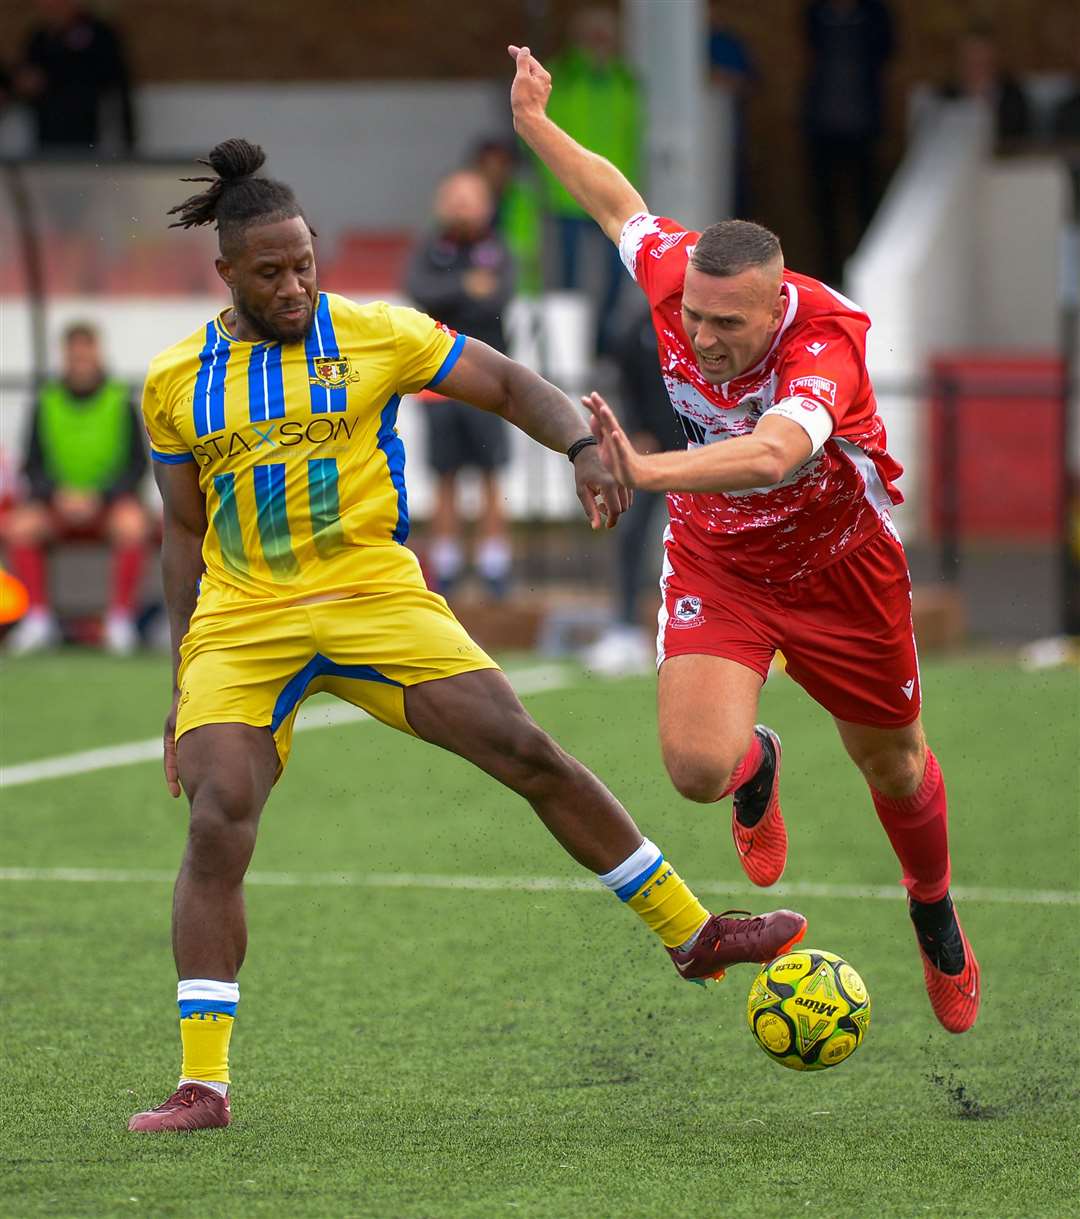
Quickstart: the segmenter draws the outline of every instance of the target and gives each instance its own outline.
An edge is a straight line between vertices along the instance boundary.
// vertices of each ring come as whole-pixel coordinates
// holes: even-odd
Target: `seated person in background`
[[[639,610],[643,565],[649,558],[651,536],[655,533],[659,550],[659,523],[668,521],[664,494],[637,489],[614,542],[616,547],[613,622],[607,630],[585,653],[582,659],[589,670],[611,677],[653,670],[656,662],[655,633],[644,630]],[[622,423],[638,451],[648,453],[686,448],[686,439],[674,413],[658,363],[656,337],[648,310],[639,311],[621,336],[614,353],[618,364]]]
[[[492,227],[494,205],[490,187],[478,172],[463,169],[448,176],[439,186],[435,199],[436,228],[413,252],[405,290],[420,309],[437,317],[449,328],[482,341],[501,352],[505,349],[502,316],[514,290],[514,269],[509,249]],[[497,473],[510,457],[507,425],[502,418],[455,401],[437,398],[427,403],[429,462],[437,477],[436,501],[432,519],[433,543],[428,554],[437,592],[446,595],[464,572],[464,556],[456,498],[458,473],[469,468],[479,471],[482,488],[482,505],[475,568],[494,596],[505,596],[510,575],[511,550]]]
[[[141,427],[129,387],[107,375],[97,332],[91,325],[77,322],[64,330],[61,378],[42,385],[31,410],[23,469],[28,487],[27,499],[12,510],[5,529],[8,563],[13,575],[27,588],[29,610],[9,636],[8,651],[19,654],[40,650],[59,641],[59,629],[48,599],[45,550],[52,542],[72,538],[108,538],[113,551],[112,584],[102,637],[107,650],[117,654],[131,653],[137,642],[134,613],[148,534],[148,516],[136,493],[147,466]]]

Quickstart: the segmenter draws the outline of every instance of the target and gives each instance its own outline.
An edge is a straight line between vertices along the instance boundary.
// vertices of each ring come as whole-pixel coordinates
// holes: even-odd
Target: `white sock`
[[[229,1084],[224,1082],[181,1078],[178,1083],[178,1089],[187,1084],[194,1084],[211,1089],[222,1096],[226,1096],[229,1088]]]
[[[638,848],[620,864],[609,872],[598,876],[599,881],[614,892],[623,900],[627,900],[640,888],[648,874],[656,869],[663,857],[658,847],[649,840],[645,838]]]

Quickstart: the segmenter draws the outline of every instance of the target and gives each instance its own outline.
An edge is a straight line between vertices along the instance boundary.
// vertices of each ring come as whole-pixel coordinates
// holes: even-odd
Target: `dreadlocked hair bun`
[[[241,138],[232,138],[223,141],[212,149],[207,160],[199,162],[209,165],[224,183],[254,175],[266,162],[266,155],[262,147]]]
[[[196,162],[215,171],[216,177],[197,177],[180,179],[185,182],[209,184],[207,190],[191,196],[180,204],[170,209],[168,214],[180,217],[168,227],[191,228],[215,222],[218,218],[218,206],[225,191],[232,185],[252,178],[267,160],[263,148],[242,138],[231,138],[221,142],[212,149],[208,158],[199,158]]]

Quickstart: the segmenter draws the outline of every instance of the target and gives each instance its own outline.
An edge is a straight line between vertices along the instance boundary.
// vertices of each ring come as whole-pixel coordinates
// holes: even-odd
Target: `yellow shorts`
[[[229,602],[212,594],[201,597],[180,651],[177,737],[204,724],[238,722],[272,729],[282,772],[288,760],[297,709],[309,695],[326,690],[401,731],[413,733],[405,717],[404,690],[413,684],[498,666],[467,634],[441,597],[427,589],[414,560],[401,579],[357,594],[290,604]]]

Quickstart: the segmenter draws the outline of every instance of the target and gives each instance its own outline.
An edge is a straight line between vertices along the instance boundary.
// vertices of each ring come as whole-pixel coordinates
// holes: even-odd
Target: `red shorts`
[[[745,665],[766,679],[775,651],[784,653],[788,673],[819,704],[840,720],[882,728],[903,727],[918,718],[921,705],[920,675],[912,626],[910,576],[902,544],[884,528],[866,542],[822,570],[783,585],[755,584],[706,563],[669,538],[666,544],[657,648],[659,664],[676,655],[717,655]]]

